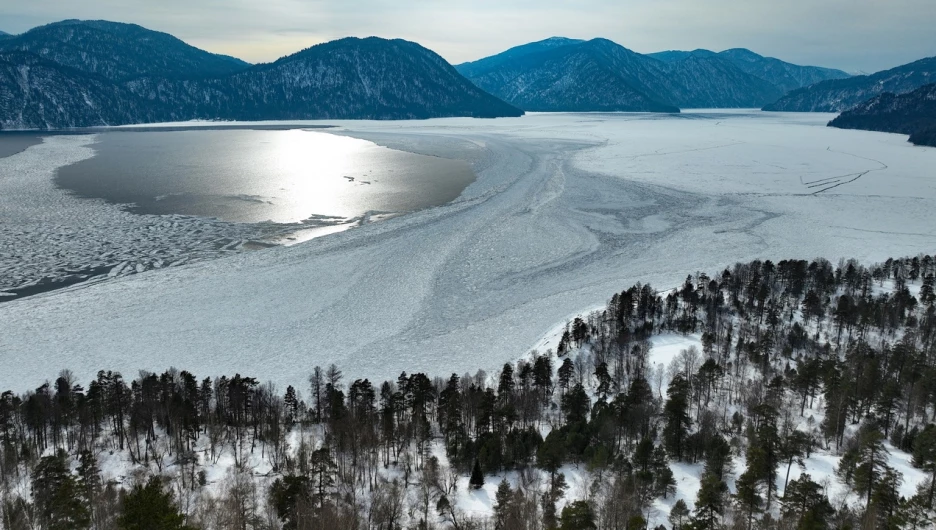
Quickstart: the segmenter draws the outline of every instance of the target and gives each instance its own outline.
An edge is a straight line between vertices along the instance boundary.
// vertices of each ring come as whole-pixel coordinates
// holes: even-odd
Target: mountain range
[[[90,74],[52,62],[30,53],[13,51],[0,51],[0,129],[45,128],[62,128],[155,121],[159,116],[128,90],[98,75]]]
[[[672,112],[679,107],[758,107],[778,99],[791,88],[797,88],[820,80],[849,77],[845,72],[817,67],[804,67],[764,57],[742,48],[719,53],[703,50],[689,52],[673,51],[642,55],[606,39],[580,40],[554,37],[546,40],[516,47],[490,57],[456,66],[459,71],[483,89],[525,110],[536,111],[655,111]]]
[[[838,112],[887,92],[902,94],[936,81],[936,57],[870,75],[853,77],[839,70],[792,64],[739,48],[716,53],[710,50],[670,51],[642,55],[606,39],[581,40],[557,37],[518,46],[493,56],[454,67],[433,52],[417,44],[401,40],[347,38],[315,46],[267,64],[252,65],[238,59],[201,50],[170,35],[134,25],[103,21],[65,20],[15,35],[0,32],[0,129],[79,127],[182,120],[414,119],[461,116],[480,117],[520,116],[526,111],[614,111],[679,112],[680,108],[742,108],[763,106],[765,110]]]
[[[936,57],[931,57],[869,75],[856,76],[851,78],[825,81],[793,91],[774,103],[765,106],[763,110],[774,111],[803,112],[841,112],[886,92],[901,94],[910,92],[928,84],[936,83]]]
[[[930,84],[908,93],[898,95],[887,92],[860,104],[844,112],[829,123],[830,126],[847,129],[859,129],[907,134],[911,135],[910,141],[916,144],[936,147],[936,84]]]
[[[699,57],[716,57],[723,58],[734,66],[751,75],[766,81],[784,93],[819,82],[832,79],[842,79],[850,76],[841,70],[812,66],[801,66],[769,57],[765,57],[744,48],[734,48],[717,53],[709,50],[700,49],[689,52],[681,51],[670,51],[647,54],[651,57],[672,63],[687,59],[694,56]]]
[[[436,53],[408,41],[349,38],[317,45],[269,64],[251,65],[236,59],[199,50],[169,35],[133,25],[101,21],[68,21],[38,27],[21,35],[0,39],[0,129],[77,127],[195,119],[253,120],[260,119],[403,119],[460,116],[481,117],[520,116],[522,111],[478,89]]]

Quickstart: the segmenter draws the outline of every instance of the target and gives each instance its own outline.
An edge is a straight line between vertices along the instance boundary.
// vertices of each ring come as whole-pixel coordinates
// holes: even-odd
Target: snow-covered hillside
[[[41,504],[58,483],[47,478],[58,461],[65,479],[80,486],[63,494],[85,499],[98,528],[109,528],[122,492],[157,476],[182,518],[206,530],[236,527],[255,529],[306,528],[336,520],[374,530],[391,527],[475,529],[495,527],[540,530],[584,520],[588,529],[678,528],[691,519],[694,528],[719,529],[757,522],[793,525],[815,520],[820,528],[894,521],[894,528],[932,529],[934,508],[930,485],[936,466],[936,427],[925,425],[935,409],[931,401],[934,289],[934,258],[925,255],[866,267],[854,261],[757,261],[690,276],[679,288],[658,292],[641,283],[613,295],[605,307],[575,316],[536,341],[537,349],[495,371],[433,378],[411,372],[391,381],[370,383],[334,366],[313,369],[306,393],[241,376],[199,379],[189,372],[142,373],[128,385],[117,374],[101,372],[86,390],[70,373],[21,397],[6,392],[0,401],[6,467],[0,469],[1,510],[12,521],[24,517],[23,502]],[[12,449],[20,444],[42,457],[38,464]]]

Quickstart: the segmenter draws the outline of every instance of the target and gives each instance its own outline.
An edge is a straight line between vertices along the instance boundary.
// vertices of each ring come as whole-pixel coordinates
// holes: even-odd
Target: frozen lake
[[[306,376],[316,364],[338,363],[347,378],[395,378],[402,370],[440,375],[495,368],[520,356],[564,318],[597,305],[638,280],[670,288],[698,270],[712,272],[739,260],[854,257],[867,261],[932,251],[936,240],[936,150],[910,146],[904,136],[826,128],[830,115],[690,111],[678,116],[576,114],[530,115],[520,119],[341,123],[332,133],[368,140],[398,150],[467,161],[478,176],[454,202],[292,246],[263,250],[195,264],[148,272],[101,283],[0,304],[0,354],[3,358],[0,387],[20,390],[69,367],[84,381],[102,368],[132,373],[175,366],[203,376],[239,372],[304,389]],[[60,156],[63,165],[90,157],[83,139],[60,137],[0,161],[0,174]],[[94,213],[104,219],[114,206],[94,203]],[[74,198],[55,199],[81,213]]]

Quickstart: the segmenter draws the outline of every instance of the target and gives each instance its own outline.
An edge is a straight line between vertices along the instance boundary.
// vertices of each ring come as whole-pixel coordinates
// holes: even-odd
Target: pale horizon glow
[[[37,26],[69,18],[98,19],[132,23],[173,35],[193,45],[212,52],[234,56],[252,63],[270,62],[313,45],[347,36],[397,38],[414,41],[438,53],[453,64],[480,59],[518,45],[555,36],[585,39],[604,37],[640,53],[703,48],[715,51],[741,47],[794,63],[838,68],[852,73],[880,71],[936,54],[936,7],[931,0],[893,0],[883,5],[877,0],[790,0],[783,2],[756,0],[741,3],[727,0],[540,0],[452,0],[445,2],[420,0],[163,0],[157,5],[147,0],[39,0],[32,2],[5,1],[0,10],[0,30],[16,34]]]

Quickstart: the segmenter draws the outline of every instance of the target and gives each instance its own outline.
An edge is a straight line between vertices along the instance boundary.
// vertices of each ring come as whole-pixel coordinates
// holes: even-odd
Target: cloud
[[[103,19],[134,23],[170,33],[199,47],[256,62],[269,61],[317,43],[346,36],[370,36],[397,37],[420,42],[454,63],[477,59],[519,44],[556,35],[581,38],[606,37],[639,52],[679,49],[744,47],[796,63],[838,67],[843,69],[875,71],[936,54],[936,12],[932,0],[784,0],[757,0],[517,0],[239,0],[129,0],[39,0],[0,7],[0,29],[19,33],[34,26],[68,18]]]

